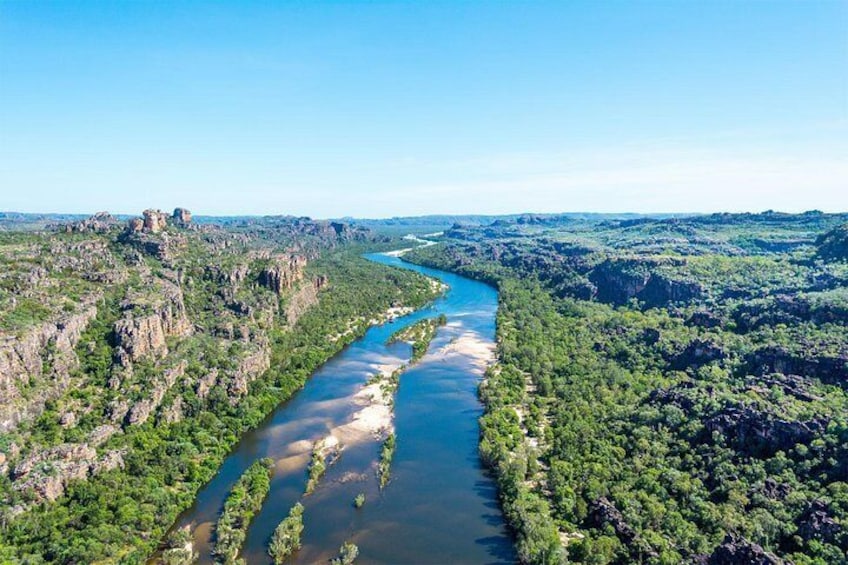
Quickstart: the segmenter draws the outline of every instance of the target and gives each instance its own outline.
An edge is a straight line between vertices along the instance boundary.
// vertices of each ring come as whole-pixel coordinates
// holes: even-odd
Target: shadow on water
[[[250,565],[270,563],[266,548],[274,529],[298,500],[305,505],[303,547],[289,562],[316,563],[334,557],[343,541],[351,540],[360,547],[359,563],[515,563],[516,556],[498,504],[496,485],[482,468],[477,449],[482,408],[476,396],[484,366],[474,360],[493,348],[497,294],[491,287],[459,276],[405,263],[399,259],[382,255],[367,255],[370,260],[423,273],[447,283],[451,290],[430,306],[384,326],[376,326],[316,371],[299,393],[278,407],[258,428],[245,434],[213,479],[198,494],[193,505],[174,526],[191,525],[202,563],[211,563],[212,528],[229,490],[244,470],[259,457],[272,457],[277,463],[269,495],[249,529],[242,555]],[[407,344],[384,345],[388,337],[399,329],[418,320],[445,313],[449,324],[439,329],[426,358],[403,374],[394,404],[397,445],[391,468],[391,482],[381,491],[375,470],[383,438],[371,437],[346,447],[311,496],[302,497],[311,444],[351,420],[360,407],[351,398],[382,365],[407,361],[411,350]],[[358,493],[366,494],[366,505],[356,510],[351,502]]]

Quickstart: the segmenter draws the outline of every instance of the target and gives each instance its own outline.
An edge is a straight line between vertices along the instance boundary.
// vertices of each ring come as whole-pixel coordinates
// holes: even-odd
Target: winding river
[[[372,329],[317,370],[299,393],[278,407],[258,428],[246,434],[211,481],[198,493],[194,505],[179,518],[177,526],[190,525],[201,563],[210,563],[214,524],[231,487],[246,468],[258,458],[271,457],[277,462],[269,496],[250,527],[242,555],[250,565],[271,563],[265,549],[275,527],[298,500],[305,505],[302,549],[289,560],[293,563],[326,563],[346,540],[359,546],[358,563],[514,563],[516,557],[498,505],[495,484],[483,471],[477,453],[478,419],[483,411],[475,393],[485,367],[493,355],[497,293],[491,287],[460,276],[403,262],[397,257],[375,254],[366,256],[373,261],[422,273],[448,284],[448,292],[428,307]],[[357,394],[374,373],[393,369],[408,360],[412,350],[407,343],[386,344],[387,338],[401,327],[440,314],[446,315],[449,324],[440,328],[424,359],[402,374],[394,405],[394,423],[397,440],[389,484],[381,491],[375,471],[382,441],[367,429],[372,412]],[[307,467],[314,442],[331,434],[341,439],[344,448],[336,462],[329,468],[313,494],[303,497]],[[367,495],[364,507],[355,510],[352,503],[357,493]]]

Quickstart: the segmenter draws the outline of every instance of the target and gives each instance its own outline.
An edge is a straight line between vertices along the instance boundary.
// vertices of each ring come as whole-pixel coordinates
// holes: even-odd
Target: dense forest
[[[289,398],[318,366],[361,334],[391,308],[423,305],[438,292],[423,276],[382,266],[360,258],[366,244],[371,250],[391,242],[343,224],[282,217],[217,226],[194,224],[188,211],[177,209],[172,216],[153,210],[124,224],[106,214],[33,232],[10,231],[0,235],[0,430],[0,562],[47,563],[146,562],[177,515],[189,505],[245,430],[255,427],[283,400]],[[233,534],[250,508],[219,528]]]
[[[497,475],[503,510],[515,533],[520,557],[525,563],[760,563],[831,564],[848,562],[848,330],[848,217],[815,212],[793,215],[772,214],[721,214],[686,218],[601,220],[526,216],[481,226],[455,226],[443,235],[441,244],[409,253],[408,260],[488,281],[499,288],[498,360],[479,391],[487,409],[481,421],[480,455]]]

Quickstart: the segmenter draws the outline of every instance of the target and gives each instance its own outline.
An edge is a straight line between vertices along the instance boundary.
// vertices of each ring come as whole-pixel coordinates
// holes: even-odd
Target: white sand
[[[455,355],[463,356],[470,360],[474,368],[481,374],[494,362],[495,356],[495,344],[483,338],[475,332],[468,331],[463,333],[433,354],[446,358]]]

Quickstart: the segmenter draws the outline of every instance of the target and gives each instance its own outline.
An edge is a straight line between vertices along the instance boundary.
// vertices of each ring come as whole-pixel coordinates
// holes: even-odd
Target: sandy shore
[[[485,340],[475,332],[465,332],[453,340],[433,354],[439,356],[446,357],[457,355],[465,357],[469,359],[475,369],[481,374],[495,361],[495,347],[494,343]]]

